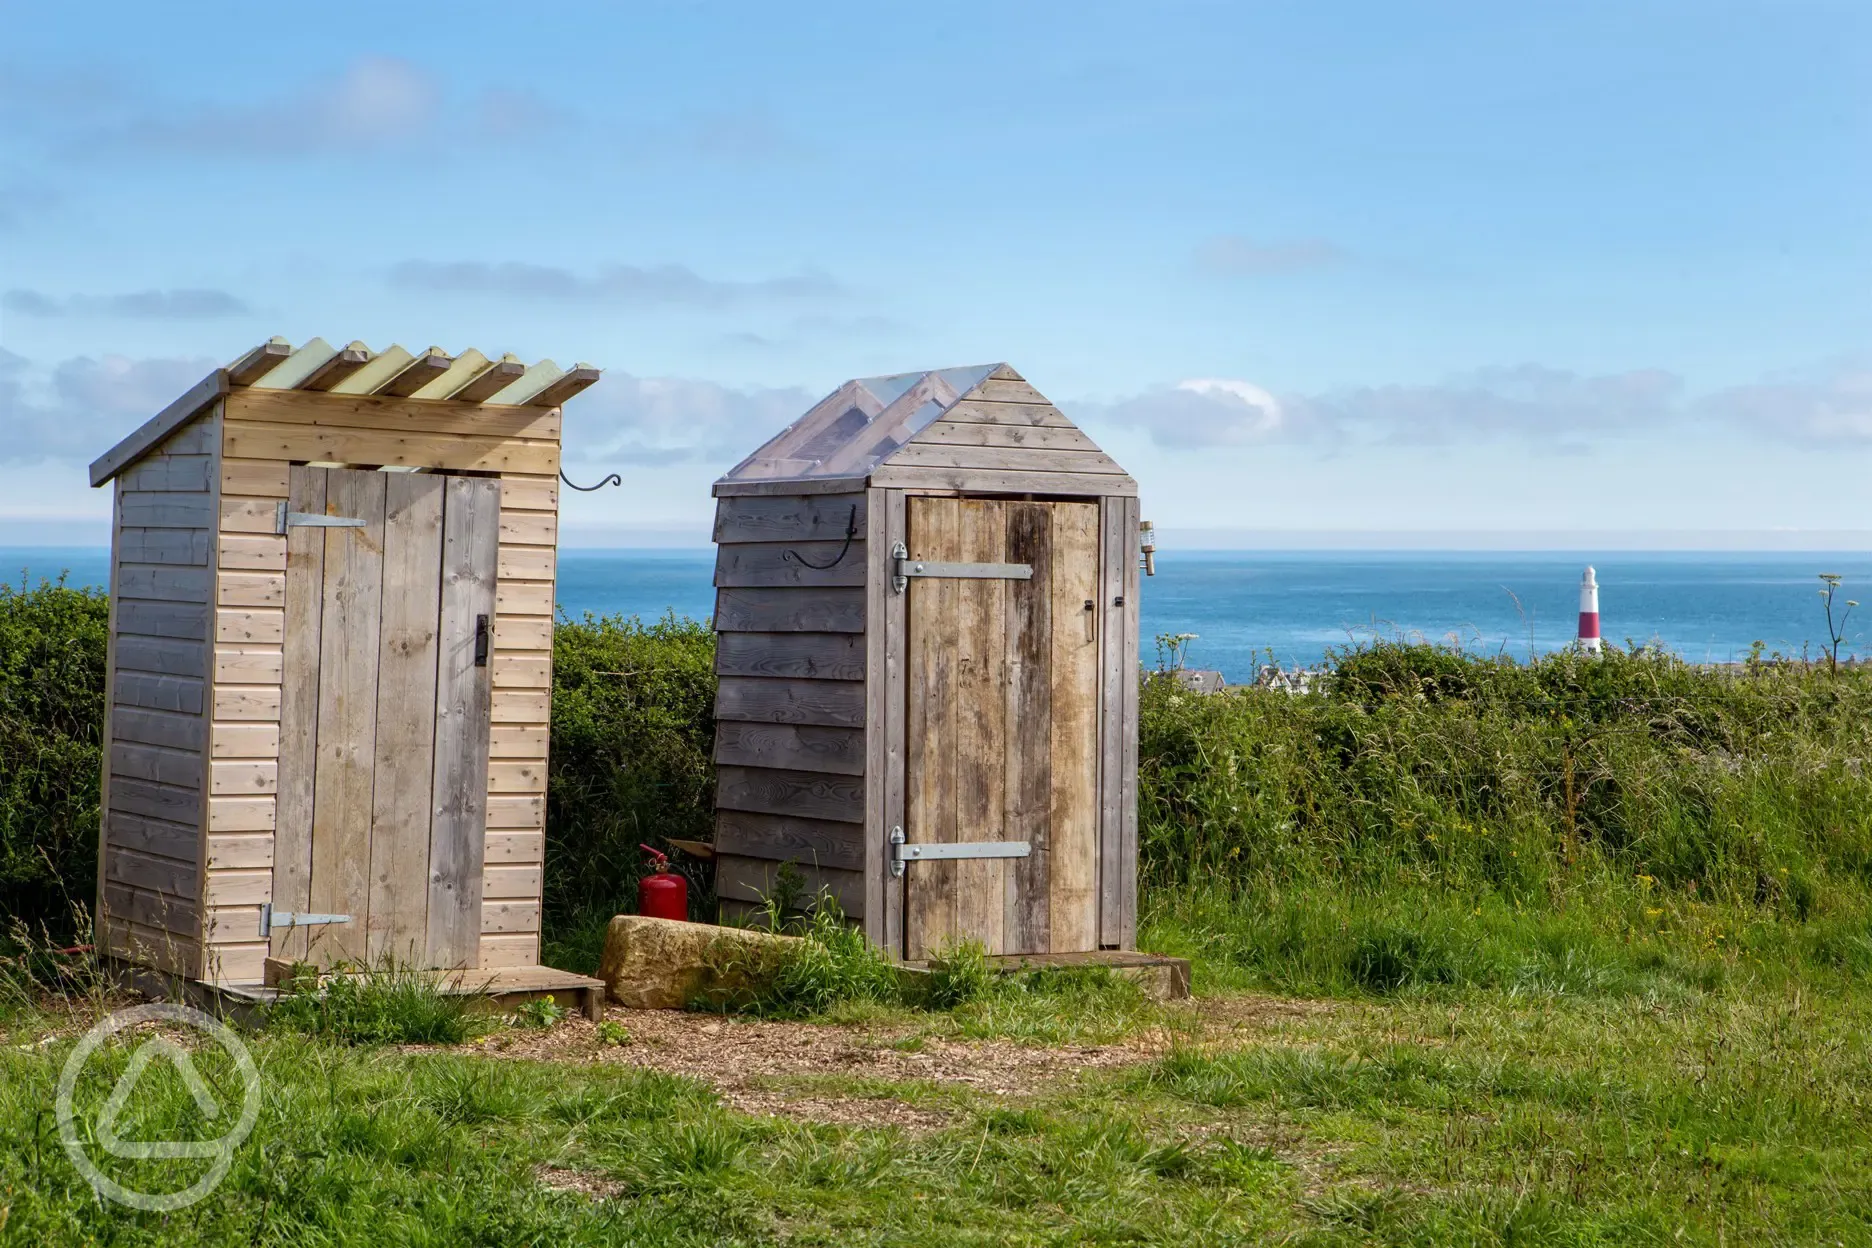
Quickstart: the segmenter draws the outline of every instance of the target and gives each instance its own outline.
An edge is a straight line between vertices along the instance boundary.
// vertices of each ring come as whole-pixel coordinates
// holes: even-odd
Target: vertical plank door
[[[912,578],[907,589],[906,836],[910,842],[1027,841],[1033,849],[1028,858],[914,862],[906,870],[905,957],[920,959],[964,939],[979,940],[990,953],[1078,952],[1097,948],[1098,892],[1098,512],[1093,504],[915,497],[909,499],[908,544],[914,557],[943,562],[1028,564],[1032,580]]]
[[[492,679],[476,637],[492,627],[498,552],[499,482],[491,479],[301,467],[291,470],[289,511],[363,520],[362,527],[289,526],[281,751],[273,900],[276,911],[348,915],[349,923],[276,929],[273,954],[312,962],[471,968],[478,962]]]
[[[436,739],[429,833],[426,957],[430,966],[475,968],[479,960],[492,695],[491,666],[477,664],[476,629],[494,622],[500,517],[500,481],[489,478],[450,477],[444,501],[440,587],[439,667],[434,704]]]
[[[308,959],[323,964],[368,962],[368,882],[373,815],[377,702],[384,563],[385,486],[389,475],[374,471],[327,469],[327,514],[364,521],[362,528],[322,528],[324,546],[320,633],[311,845],[310,911],[351,915],[350,921],[308,931]]]

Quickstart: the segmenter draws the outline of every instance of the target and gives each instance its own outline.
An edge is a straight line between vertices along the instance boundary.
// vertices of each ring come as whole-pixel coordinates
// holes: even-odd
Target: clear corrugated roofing
[[[990,364],[859,379],[845,383],[725,475],[723,481],[776,480],[866,476],[887,458],[951,408],[1001,365]]]

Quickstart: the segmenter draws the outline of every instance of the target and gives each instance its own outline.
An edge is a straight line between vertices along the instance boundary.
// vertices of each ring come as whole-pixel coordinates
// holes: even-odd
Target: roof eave
[[[192,388],[138,428],[90,465],[90,482],[93,488],[100,487],[140,460],[174,432],[209,406],[230,393],[230,377],[227,369],[216,369]]]

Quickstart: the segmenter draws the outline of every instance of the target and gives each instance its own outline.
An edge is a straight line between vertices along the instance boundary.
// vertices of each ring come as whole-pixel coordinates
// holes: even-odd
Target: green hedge
[[[61,583],[22,584],[0,586],[0,916],[59,933],[69,932],[75,903],[89,909],[95,892],[100,757],[109,599],[100,591],[73,589]]]
[[[1156,886],[1219,882],[1260,892],[1306,881],[1360,890],[1435,889],[1537,907],[1606,887],[1607,878],[1802,918],[1831,899],[1863,901],[1872,887],[1872,673],[1762,664],[1712,671],[1653,654],[1555,655],[1528,665],[1425,646],[1382,645],[1337,656],[1333,679],[1307,696],[1245,689],[1198,697],[1163,679],[1147,680],[1141,705],[1140,824],[1143,879]],[[642,864],[639,842],[711,836],[713,637],[703,623],[586,617],[556,631],[546,890],[548,930],[565,930],[631,906]],[[58,923],[93,892],[107,603],[100,593],[44,584],[0,588],[0,910],[31,923]]]

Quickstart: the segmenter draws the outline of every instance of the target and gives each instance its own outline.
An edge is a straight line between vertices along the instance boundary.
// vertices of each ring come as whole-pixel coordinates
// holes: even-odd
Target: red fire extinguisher
[[[667,855],[647,845],[639,845],[650,856],[657,871],[642,878],[639,884],[639,915],[683,921],[688,920],[687,901],[687,885],[684,877],[669,870]]]

